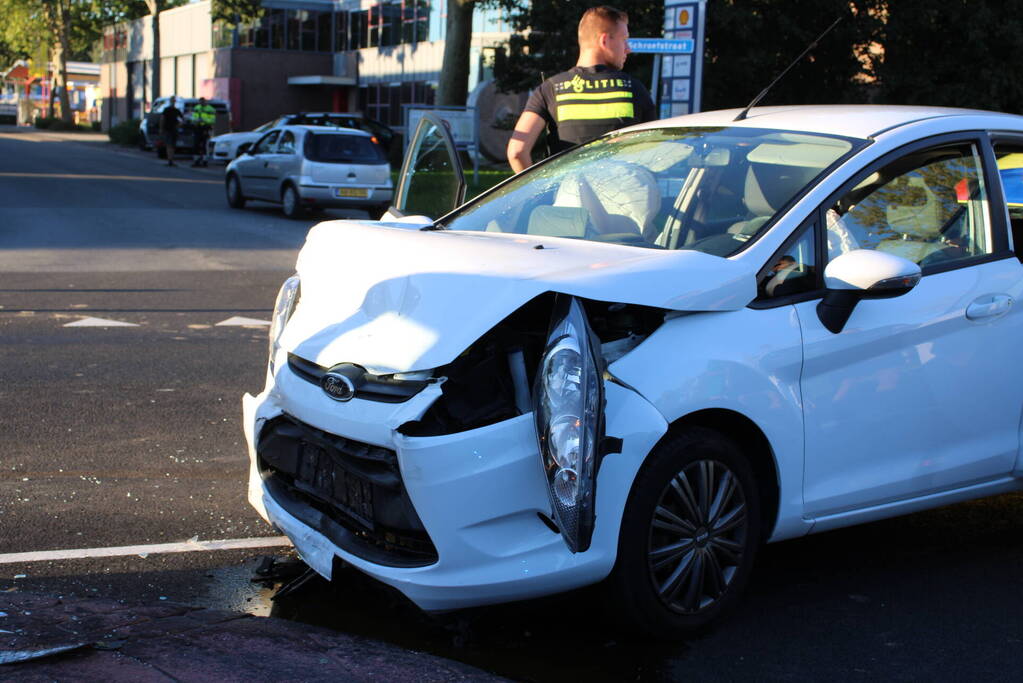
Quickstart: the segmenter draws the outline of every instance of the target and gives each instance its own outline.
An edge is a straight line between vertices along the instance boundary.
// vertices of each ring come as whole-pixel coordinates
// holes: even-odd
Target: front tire
[[[282,210],[285,216],[291,219],[296,219],[301,218],[304,212],[301,202],[300,196],[294,186],[289,184],[284,187],[281,198]]]
[[[759,492],[751,465],[734,442],[716,431],[700,427],[686,427],[670,433],[651,453],[634,483],[622,520],[617,562],[608,582],[619,616],[637,632],[659,639],[675,639],[703,632],[736,605],[750,577],[756,552],[760,544],[762,521]]]
[[[231,208],[240,209],[244,208],[246,200],[242,193],[240,183],[236,175],[233,173],[227,176],[225,188],[226,190],[227,203]]]

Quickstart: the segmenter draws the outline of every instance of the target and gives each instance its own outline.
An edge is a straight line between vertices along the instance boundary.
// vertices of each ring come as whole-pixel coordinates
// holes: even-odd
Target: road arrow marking
[[[268,326],[272,323],[269,321],[238,316],[234,316],[226,320],[216,323],[215,326],[243,326],[247,327],[256,326]]]
[[[140,326],[137,324],[128,322],[92,317],[87,317],[70,323],[66,323],[63,327],[129,327]]]

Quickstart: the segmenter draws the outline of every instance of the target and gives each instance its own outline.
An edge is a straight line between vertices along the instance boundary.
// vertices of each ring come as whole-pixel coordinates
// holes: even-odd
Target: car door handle
[[[1013,303],[1012,297],[1004,294],[999,294],[995,295],[987,295],[980,297],[972,302],[966,309],[966,317],[971,320],[975,320],[1000,316],[1008,311],[1011,307]]]

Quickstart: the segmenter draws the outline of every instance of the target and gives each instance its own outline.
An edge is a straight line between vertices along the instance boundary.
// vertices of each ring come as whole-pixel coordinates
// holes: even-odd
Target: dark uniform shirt
[[[183,118],[181,111],[171,104],[164,109],[161,115],[161,131],[165,137],[176,140],[179,130],[179,125]]]
[[[548,130],[548,144],[552,154],[599,136],[609,131],[656,118],[654,105],[648,90],[632,76],[604,65],[576,67],[545,80],[531,95],[524,110],[540,115],[546,121]]]

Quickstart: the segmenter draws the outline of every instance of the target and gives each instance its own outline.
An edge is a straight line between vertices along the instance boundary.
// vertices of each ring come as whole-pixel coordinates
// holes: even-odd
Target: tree
[[[1023,86],[1013,66],[1023,52],[1023,0],[950,0],[937,4],[922,0],[901,0],[887,4],[880,40],[885,48],[877,69],[880,102],[937,105],[990,109],[1023,114]]]
[[[42,61],[48,61],[52,66],[51,93],[59,93],[62,120],[71,121],[70,99],[67,87],[67,61],[76,59],[87,60],[91,48],[100,37],[104,26],[143,15],[148,5],[155,4],[157,10],[182,3],[185,0],[0,0],[0,41],[13,53],[24,55],[42,55]],[[55,103],[51,94],[50,115],[54,115]],[[159,43],[157,38],[154,48],[157,52]]]
[[[444,50],[436,100],[438,106],[465,106],[468,96],[468,85],[472,21],[477,0],[447,0],[447,18]]]
[[[879,13],[888,0],[726,0],[708,4],[703,84],[703,109],[744,107],[779,74],[837,18],[841,17],[840,23],[770,91],[761,104],[849,103],[867,101],[872,75],[866,53],[877,38],[880,25]]]
[[[159,13],[165,10],[184,4],[185,0],[116,0],[112,2],[100,0],[100,4],[104,6],[108,15],[115,16],[121,21],[136,19],[148,13],[150,20],[152,40],[152,49],[150,57],[151,69],[151,91],[154,97],[158,96],[160,89],[161,74],[160,63],[161,56],[160,49],[160,30]]]
[[[577,26],[585,8],[589,6],[552,0],[533,0],[528,3],[521,3],[516,0],[499,0],[498,4],[507,11],[515,32],[510,38],[507,52],[500,56],[494,71],[498,86],[504,91],[518,92],[535,88],[543,79],[573,66],[578,58]],[[608,3],[629,14],[629,31],[632,36],[660,36],[663,32],[664,11],[662,3],[644,2],[640,0],[619,0]],[[652,59],[642,54],[630,57],[625,68],[642,80],[649,81]]]
[[[59,92],[61,100],[61,115],[66,122],[71,120],[70,103],[67,91],[67,61],[70,47],[72,15],[81,7],[71,0],[0,0],[0,37],[15,50],[32,54],[43,47],[53,67],[52,92]],[[55,103],[51,94],[50,107],[50,116],[54,115]]]

